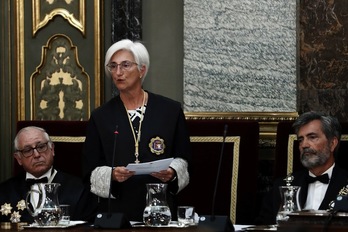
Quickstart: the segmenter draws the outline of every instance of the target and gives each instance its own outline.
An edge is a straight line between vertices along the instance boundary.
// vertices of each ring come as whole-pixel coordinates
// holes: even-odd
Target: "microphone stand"
[[[111,200],[112,184],[113,181],[112,180],[114,165],[115,160],[116,146],[118,131],[118,126],[117,124],[114,132],[115,136],[114,137],[113,154],[111,168],[110,177],[110,181],[109,186],[110,186],[109,190],[108,199],[108,212],[107,217],[110,218],[111,216]]]
[[[219,179],[223,155],[225,142],[227,134],[228,126],[229,125],[225,124],[221,151],[219,161],[214,189],[213,197],[212,202],[212,212],[210,216],[209,215],[205,215],[200,218],[199,227],[202,227],[212,229],[213,231],[220,232],[230,232],[234,231],[234,227],[229,217],[224,215],[216,216],[215,213],[215,206],[216,196]]]
[[[214,191],[213,196],[212,207],[211,220],[215,220],[215,206],[216,196],[218,185],[220,173],[222,161],[223,154],[225,142],[227,134],[228,126],[229,125],[225,124],[223,138],[221,151],[219,161],[216,178],[215,183]]]
[[[113,152],[112,163],[111,167],[110,186],[108,198],[108,212],[106,213],[97,213],[94,223],[94,227],[96,228],[107,229],[114,229],[129,228],[131,227],[130,223],[126,218],[123,213],[111,213],[111,202],[112,180],[112,174],[114,167],[117,139],[118,133],[118,125],[116,125],[114,141]]]

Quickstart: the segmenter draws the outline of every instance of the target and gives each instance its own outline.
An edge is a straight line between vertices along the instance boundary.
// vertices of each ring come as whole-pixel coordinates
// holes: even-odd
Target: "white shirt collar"
[[[330,180],[332,175],[332,174],[334,166],[335,166],[335,162],[332,166],[323,173],[322,174],[322,175],[327,173],[329,177]],[[309,176],[315,177],[315,175],[311,172],[309,170]]]
[[[57,172],[55,169],[54,170],[52,166],[47,172],[38,178],[32,175],[31,173],[27,172],[26,173],[26,179],[38,179],[46,177],[48,178],[48,182],[51,183],[53,179]]]

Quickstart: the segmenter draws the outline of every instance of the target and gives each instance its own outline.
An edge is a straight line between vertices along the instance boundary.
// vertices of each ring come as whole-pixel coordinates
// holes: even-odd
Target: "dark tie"
[[[46,183],[48,182],[48,178],[46,177],[42,177],[44,178],[36,179],[32,179],[30,178],[26,179],[26,183],[28,187],[29,187],[34,184],[39,183]]]
[[[314,177],[310,176],[308,176],[308,183],[314,183],[315,181],[319,181],[325,184],[328,184],[330,179],[329,178],[328,174],[326,172],[326,174]]]

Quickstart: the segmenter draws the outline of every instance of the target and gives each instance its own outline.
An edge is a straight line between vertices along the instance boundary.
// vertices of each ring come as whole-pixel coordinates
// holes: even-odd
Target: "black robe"
[[[97,205],[93,204],[94,200],[90,200],[95,197],[89,191],[83,184],[83,182],[79,178],[63,172],[58,171],[51,183],[58,183],[62,184],[58,188],[58,198],[59,204],[70,204],[70,212],[71,220],[80,220],[93,221]],[[0,206],[6,203],[11,204],[12,210],[11,212],[15,211],[19,211],[21,218],[20,217],[21,222],[33,223],[33,219],[27,210],[20,211],[16,208],[17,204],[20,200],[25,200],[30,187],[25,180],[25,174],[24,172],[5,181],[0,184]],[[0,220],[2,222],[9,222],[11,215],[1,215]]]
[[[114,166],[124,166],[135,161],[135,143],[126,110],[119,96],[117,96],[93,112],[92,113],[88,125],[87,134],[84,151],[84,170],[86,183],[89,181],[91,171],[100,166],[112,166],[112,157],[115,152],[115,161]],[[190,164],[190,141],[184,114],[181,107],[180,103],[165,97],[148,92],[148,100],[144,118],[142,124],[139,148],[139,158],[140,162],[146,162],[173,157],[179,157],[184,159]],[[128,219],[134,221],[142,221],[143,210],[146,204],[146,183],[157,183],[161,181],[149,175],[136,175],[121,183],[113,181],[112,195],[116,197],[112,202],[112,211],[125,213]],[[169,182],[167,198],[168,202],[173,214],[175,214],[176,206],[174,193],[177,193],[177,181]],[[150,148],[155,138],[163,139],[165,145],[163,154],[155,154]],[[100,211],[107,211],[107,199],[101,198]],[[118,133],[116,141],[116,148],[114,152],[115,133],[116,126],[118,127]],[[171,216],[175,218],[176,214]]]
[[[266,195],[259,215],[256,220],[255,224],[261,224],[268,225],[276,223],[276,217],[281,201],[280,197],[279,186],[284,186],[286,182],[282,179],[278,179],[274,182],[272,190]],[[329,209],[329,205],[331,201],[335,200],[339,192],[343,187],[347,185],[348,177],[348,172],[340,167],[336,164],[333,170],[330,182],[324,197],[318,210],[324,210]],[[308,172],[307,168],[303,170],[293,173],[294,179],[292,183],[293,186],[301,186],[300,195],[300,204],[303,209],[307,198],[308,186],[307,180]]]

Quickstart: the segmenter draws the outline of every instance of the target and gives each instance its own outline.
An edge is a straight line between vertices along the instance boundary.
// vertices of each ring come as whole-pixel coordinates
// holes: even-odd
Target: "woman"
[[[112,180],[112,211],[125,213],[128,219],[134,221],[142,221],[143,213],[146,203],[146,183],[168,183],[167,199],[172,212],[172,218],[176,216],[175,195],[189,183],[190,143],[184,115],[180,103],[159,95],[143,90],[142,85],[149,68],[149,56],[146,48],[140,43],[125,39],[113,44],[108,50],[105,57],[105,69],[107,76],[111,77],[120,94],[92,112],[89,122],[84,150],[85,164],[84,168],[86,176],[91,182],[91,191],[100,197],[100,210],[107,211],[107,199],[109,194],[110,176]],[[175,158],[168,169],[146,175],[138,175],[126,169],[127,164],[133,163],[154,161],[171,157]],[[111,163],[114,155],[114,164]],[[111,174],[111,167],[114,167]]]

